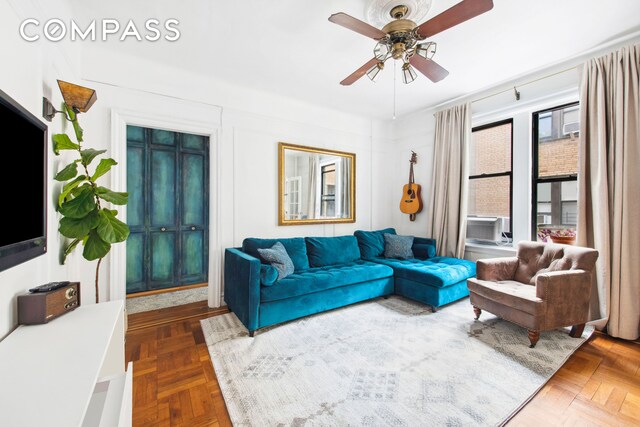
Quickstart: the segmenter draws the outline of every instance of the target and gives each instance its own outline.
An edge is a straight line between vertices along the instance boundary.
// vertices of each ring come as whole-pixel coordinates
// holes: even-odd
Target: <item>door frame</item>
[[[114,191],[127,191],[127,154],[126,129],[128,125],[201,135],[209,137],[209,225],[208,306],[213,308],[221,306],[221,273],[220,269],[222,256],[220,245],[221,216],[219,198],[221,193],[220,170],[220,150],[219,137],[220,127],[213,123],[175,117],[114,108],[111,112],[111,149],[112,157],[118,162],[119,167],[111,171],[111,185]],[[110,255],[110,300],[124,300],[126,296],[126,244],[113,246]],[[126,222],[126,209],[121,213],[121,219]]]

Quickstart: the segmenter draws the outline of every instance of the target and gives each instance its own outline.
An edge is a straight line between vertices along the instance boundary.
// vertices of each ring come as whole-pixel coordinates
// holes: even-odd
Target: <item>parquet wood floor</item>
[[[129,316],[129,325],[135,326],[127,331],[126,358],[134,363],[133,400],[133,426],[231,426],[228,414],[209,356],[199,320],[227,310],[208,310],[203,303],[195,303],[182,307],[176,307],[160,313],[141,313]],[[640,426],[640,344],[611,338],[600,333],[595,335],[580,348],[527,405],[509,422],[507,426]],[[189,318],[180,321],[183,313]],[[162,318],[169,319],[169,323],[162,323]]]

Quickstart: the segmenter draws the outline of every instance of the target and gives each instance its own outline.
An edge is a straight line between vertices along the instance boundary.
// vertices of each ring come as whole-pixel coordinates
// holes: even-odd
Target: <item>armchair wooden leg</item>
[[[570,332],[570,336],[574,338],[579,338],[581,337],[585,327],[585,323],[577,325],[572,326],[572,328]]]
[[[473,310],[475,315],[475,320],[478,320],[481,314],[482,310],[479,308],[475,306],[473,306]]]
[[[539,339],[540,335],[540,331],[533,330],[529,330],[528,332],[528,336],[531,344],[530,347],[530,348],[534,348]]]

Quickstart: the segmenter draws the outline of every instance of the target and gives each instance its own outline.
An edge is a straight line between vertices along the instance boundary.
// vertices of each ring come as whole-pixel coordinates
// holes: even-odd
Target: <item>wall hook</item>
[[[514,87],[514,92],[516,100],[517,101],[519,101],[521,97],[521,95],[519,91],[517,90],[515,86]]]

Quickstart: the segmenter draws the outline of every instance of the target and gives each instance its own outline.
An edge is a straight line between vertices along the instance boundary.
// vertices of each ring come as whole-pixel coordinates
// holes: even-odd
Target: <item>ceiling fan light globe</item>
[[[375,58],[381,61],[382,61],[386,60],[389,54],[389,47],[386,43],[380,42],[378,43],[377,43],[374,49],[374,54]]]
[[[433,42],[430,42],[426,43],[418,44],[415,49],[415,53],[420,56],[426,59],[432,59],[436,52],[437,43]]]
[[[384,63],[383,62],[379,62],[375,64],[367,71],[366,75],[367,75],[372,82],[376,82],[380,72],[384,67]]]
[[[411,63],[404,63],[402,67],[402,80],[404,84],[408,84],[412,82],[417,78],[417,74],[413,68],[410,64]]]

